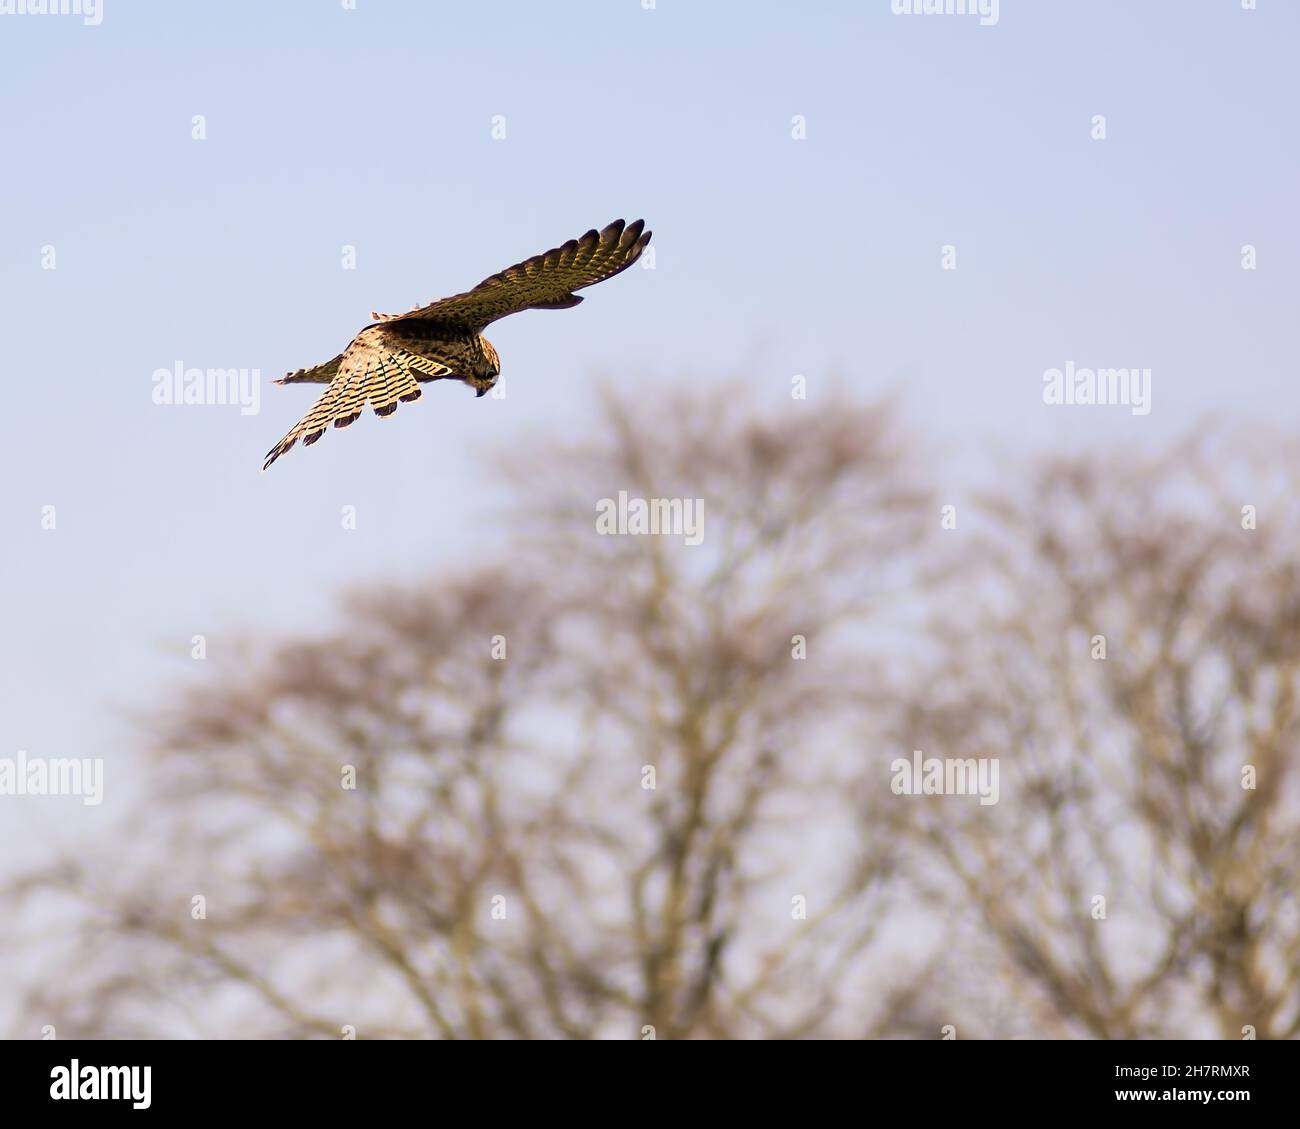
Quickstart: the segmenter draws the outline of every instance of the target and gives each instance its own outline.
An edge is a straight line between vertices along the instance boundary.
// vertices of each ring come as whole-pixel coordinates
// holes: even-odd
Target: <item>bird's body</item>
[[[394,413],[399,402],[411,402],[421,397],[420,383],[441,379],[461,380],[482,396],[495,384],[501,371],[498,353],[480,331],[494,320],[525,309],[567,309],[583,301],[574,291],[613,276],[635,263],[652,235],[640,220],[628,226],[619,219],[598,233],[593,229],[583,236],[489,277],[473,289],[399,315],[372,314],[373,323],[360,331],[342,354],[321,365],[291,373],[277,383],[325,383],[329,386],[306,416],[268,453],[263,470],[302,439],[305,446],[316,442],[330,425],[342,428],[357,420],[367,402],[380,417]]]
[[[491,343],[480,334],[448,335],[435,321],[411,320],[379,325],[373,328],[397,346],[413,354],[447,366],[461,379],[475,387],[481,394],[494,384],[500,372],[499,357]]]

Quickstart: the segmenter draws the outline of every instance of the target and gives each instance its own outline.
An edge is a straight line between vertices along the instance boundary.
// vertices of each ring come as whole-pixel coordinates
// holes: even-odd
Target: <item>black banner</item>
[[[339,1115],[369,1113],[399,1103],[438,1110],[450,1102],[484,1100],[497,1114],[515,1105],[534,1115],[551,1111],[647,1109],[647,1098],[682,1116],[721,1102],[730,1109],[759,1102],[766,1114],[782,1104],[806,1113],[833,1103],[868,1110],[900,1106],[918,1113],[1103,1111],[1123,1106],[1205,1109],[1218,1116],[1290,1110],[1294,1102],[1297,1048],[1295,1043],[1176,1041],[1150,1042],[906,1042],[672,1043],[632,1047],[609,1042],[578,1047],[562,1043],[407,1043],[339,1039],[339,1043],[18,1041],[5,1047],[0,1073],[7,1113],[38,1115],[68,1111],[95,1118],[108,1109],[138,1115],[277,1113]]]

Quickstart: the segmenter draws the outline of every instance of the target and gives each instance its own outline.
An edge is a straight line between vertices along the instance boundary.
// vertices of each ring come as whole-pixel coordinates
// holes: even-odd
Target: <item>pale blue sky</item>
[[[802,372],[816,395],[835,370],[865,395],[894,389],[934,452],[936,482],[959,494],[969,451],[987,443],[1155,442],[1208,411],[1279,420],[1295,412],[1300,4],[1270,0],[1245,13],[1237,0],[1003,0],[996,27],[969,17],[893,16],[888,0],[780,4],[761,0],[620,0],[417,3],[392,0],[190,3],[107,0],[101,27],[70,17],[0,16],[0,149],[5,155],[0,226],[0,320],[8,363],[0,435],[0,518],[7,600],[0,656],[0,755],[112,755],[111,704],[165,694],[159,644],[184,657],[196,632],[215,650],[237,626],[313,624],[344,581],[473,563],[472,546],[493,533],[480,485],[497,449],[532,431],[583,427],[595,370],[649,385],[681,375],[706,382],[739,373],[775,403]],[[171,365],[260,368],[265,381],[336,354],[375,309],[399,309],[465,288],[498,269],[616,217],[645,217],[655,232],[656,269],[628,271],[571,312],[526,314],[493,327],[509,396],[499,402],[439,384],[387,422],[370,416],[258,474],[263,453],[301,416],[317,390],[264,385],[259,416],[220,406],[156,407],[150,374]],[[1153,369],[1153,413],[1137,420],[1124,408],[1045,408],[1041,373],[1066,363]],[[1240,270],[1241,244],[1259,247],[1259,270]],[[940,271],[941,245],[957,246],[958,270]],[[1108,140],[1090,140],[1091,115],[1106,114]],[[341,506],[357,506],[358,530],[340,530]],[[41,530],[41,506],[57,506],[57,532]],[[357,247],[358,269],[341,270],[342,245]],[[791,140],[794,114],[807,117],[807,141]],[[207,140],[191,140],[193,115],[206,116]],[[494,114],[506,116],[506,140],[489,135]],[[56,248],[57,270],[40,269],[45,244]]]

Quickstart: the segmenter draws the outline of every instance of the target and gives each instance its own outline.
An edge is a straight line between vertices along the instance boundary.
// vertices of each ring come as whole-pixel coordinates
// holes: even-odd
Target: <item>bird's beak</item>
[[[488,390],[487,388],[483,388],[476,391],[476,398],[480,398],[486,394]]]

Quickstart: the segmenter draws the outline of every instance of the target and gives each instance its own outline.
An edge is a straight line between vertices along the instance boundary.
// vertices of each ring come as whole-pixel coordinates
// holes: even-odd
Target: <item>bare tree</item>
[[[604,397],[599,420],[576,441],[541,441],[505,466],[502,549],[468,575],[366,585],[341,601],[337,623],[313,637],[230,640],[137,723],[149,751],[146,793],[129,836],[75,862],[52,863],[1,890],[11,937],[46,947],[45,976],[33,971],[18,1031],[55,1023],[67,1034],[581,1038],[940,1036],[1098,1037],[1300,1035],[1298,676],[1300,662],[1299,512],[1284,474],[1295,448],[1276,436],[1211,431],[1154,455],[1120,452],[1031,460],[946,530],[887,407],[793,402],[765,414],[737,387]],[[965,767],[1000,766],[997,794],[899,794],[895,764],[915,751]]]
[[[968,1032],[1048,1036],[1293,1038],[1300,1034],[1300,921],[1296,903],[1300,809],[1298,674],[1300,667],[1299,512],[1279,468],[1294,465],[1294,447],[1267,435],[1209,432],[1154,457],[1120,452],[1046,460],[1028,471],[1023,486],[998,490],[966,532],[955,531],[949,598],[933,605],[934,661],[901,699],[895,736],[899,748],[950,758],[999,758],[1002,768],[1000,802],[985,807],[958,796],[918,806],[914,830],[926,850],[918,870],[937,898],[966,907],[946,984],[963,998],[947,1004]]]
[[[150,790],[131,842],[11,893],[59,899],[65,971],[34,983],[23,1022],[57,1022],[71,1034],[137,1036],[166,1034],[403,1037],[665,1037],[875,1033],[905,1001],[870,959],[894,875],[897,807],[880,802],[877,835],[858,835],[859,804],[851,792],[863,687],[878,676],[868,633],[928,521],[887,409],[844,402],[816,407],[795,401],[764,417],[734,388],[706,396],[693,389],[645,405],[611,396],[583,444],[544,443],[520,456],[511,488],[511,534],[499,560],[465,577],[367,586],[344,600],[338,625],[313,638],[222,647],[238,660],[213,660],[138,724],[149,747]],[[653,535],[597,521],[619,497],[659,506],[666,525]]]

